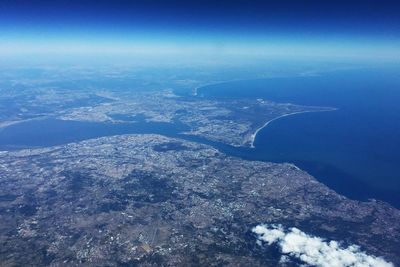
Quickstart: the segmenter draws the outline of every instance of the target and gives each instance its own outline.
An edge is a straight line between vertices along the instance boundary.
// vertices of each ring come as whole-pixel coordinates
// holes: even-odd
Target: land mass
[[[253,227],[261,223],[280,224],[286,227],[296,227],[302,230],[325,238],[358,245],[366,252],[400,264],[400,211],[380,201],[361,202],[349,199],[337,194],[292,164],[278,164],[245,160],[228,156],[209,146],[158,135],[122,135],[95,139],[60,146],[38,149],[29,149],[11,152],[0,152],[0,185],[2,189],[0,197],[0,260],[3,266],[83,266],[136,266],[186,266],[190,265],[217,266],[276,266],[281,258],[275,247],[257,245],[257,238],[252,231]]]
[[[255,136],[259,129],[269,121],[290,114],[306,112],[331,111],[336,109],[329,107],[318,107],[297,105],[288,103],[277,103],[263,99],[241,98],[210,99],[190,94],[175,94],[180,88],[184,92],[192,92],[193,88],[206,84],[226,76],[222,74],[209,73],[200,75],[192,71],[180,78],[175,75],[167,75],[170,72],[153,70],[145,73],[152,75],[143,75],[142,70],[110,70],[76,69],[60,70],[43,69],[34,71],[34,75],[21,70],[4,70],[0,75],[0,130],[15,124],[36,119],[58,119],[76,121],[118,123],[135,123],[139,119],[143,119],[147,122],[161,122],[175,124],[180,124],[186,128],[182,133],[237,147],[251,147],[254,143]],[[176,70],[173,72],[180,73],[184,70]],[[234,79],[230,75],[228,80]],[[234,78],[238,79],[236,72]]]
[[[115,119],[122,116],[133,118],[140,116],[144,117],[147,122],[181,123],[189,129],[182,134],[198,136],[213,141],[237,147],[243,146],[248,147],[253,147],[255,138],[258,131],[265,126],[265,123],[284,116],[301,113],[312,112],[334,111],[336,108],[324,107],[304,106],[287,103],[277,103],[261,99],[235,99],[211,100],[200,97],[190,97],[176,96],[170,91],[162,91],[164,92],[139,93],[126,95],[112,102],[89,107],[75,108],[64,112],[59,118],[65,120],[107,122],[119,123],[124,121]]]

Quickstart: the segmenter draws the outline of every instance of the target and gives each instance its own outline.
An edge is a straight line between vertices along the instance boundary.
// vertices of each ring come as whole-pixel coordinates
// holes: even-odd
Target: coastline
[[[251,135],[250,140],[250,148],[255,148],[254,143],[258,133],[259,133],[259,131],[266,127],[271,123],[274,121],[284,117],[290,116],[298,114],[306,113],[321,112],[335,111],[338,109],[336,108],[330,108],[332,109],[324,110],[319,110],[313,111],[315,110],[303,111],[295,112],[282,115],[268,121],[262,126],[260,127]]]
[[[4,130],[6,128],[10,126],[22,123],[31,121],[44,119],[48,117],[49,116],[41,116],[43,117],[39,117],[27,119],[18,120],[10,121],[4,121],[0,122],[0,132]]]

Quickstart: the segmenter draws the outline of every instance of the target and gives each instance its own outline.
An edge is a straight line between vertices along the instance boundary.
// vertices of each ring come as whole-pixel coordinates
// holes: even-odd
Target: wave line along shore
[[[258,133],[259,133],[259,131],[266,127],[272,122],[281,118],[298,114],[307,113],[318,112],[322,112],[335,111],[338,109],[336,108],[330,108],[326,110],[319,110],[313,111],[315,110],[303,111],[295,112],[282,115],[272,119],[268,121],[262,126],[259,128],[251,135],[250,140],[250,146],[251,148],[255,148],[254,143]]]

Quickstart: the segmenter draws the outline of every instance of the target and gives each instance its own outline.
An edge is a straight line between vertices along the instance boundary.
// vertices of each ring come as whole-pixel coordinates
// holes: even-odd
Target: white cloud
[[[344,248],[336,241],[331,241],[329,242],[321,238],[309,235],[296,228],[285,229],[280,225],[258,225],[251,230],[258,235],[258,242],[262,241],[269,245],[276,243],[280,248],[282,253],[298,259],[309,265],[325,267],[394,267],[392,263],[388,262],[381,258],[365,254],[367,253],[361,251],[359,247],[354,245]]]

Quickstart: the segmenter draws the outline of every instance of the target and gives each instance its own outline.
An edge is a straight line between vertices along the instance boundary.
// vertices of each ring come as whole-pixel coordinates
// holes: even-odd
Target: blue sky
[[[172,54],[176,53],[193,54],[234,54],[285,55],[326,56],[381,57],[391,59],[398,59],[400,54],[400,4],[396,1],[372,0],[356,1],[243,1],[233,0],[207,1],[162,1],[148,0],[144,1],[112,0],[55,0],[51,1],[29,0],[1,0],[0,5],[0,54],[39,53],[111,53]]]

